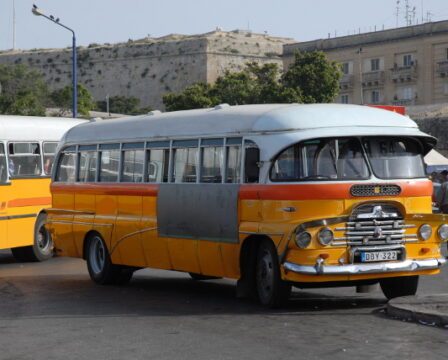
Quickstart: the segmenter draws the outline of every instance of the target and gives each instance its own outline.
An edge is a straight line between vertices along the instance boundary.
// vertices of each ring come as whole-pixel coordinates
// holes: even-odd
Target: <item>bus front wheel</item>
[[[395,298],[397,297],[415,295],[417,291],[419,276],[408,276],[404,277],[399,277],[385,278],[380,280],[380,286],[385,296],[389,299]]]
[[[258,248],[255,273],[256,287],[259,301],[262,305],[270,307],[277,307],[283,305],[289,298],[291,291],[291,284],[284,281],[281,278],[279,263],[276,249],[272,241],[264,238]]]
[[[103,239],[99,235],[95,234],[87,240],[86,254],[88,271],[91,278],[95,283],[103,285],[118,284],[127,284],[131,279],[133,274],[133,270],[124,266],[116,265],[112,263],[107,247]]]
[[[37,218],[35,223],[34,236],[34,241],[33,245],[29,246],[13,248],[11,250],[16,260],[23,262],[33,262],[44,261],[50,259],[53,255],[53,241],[50,233],[45,227],[47,216],[45,213],[41,213]]]

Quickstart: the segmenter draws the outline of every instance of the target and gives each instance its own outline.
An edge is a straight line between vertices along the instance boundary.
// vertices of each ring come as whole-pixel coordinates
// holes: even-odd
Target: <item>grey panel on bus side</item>
[[[237,243],[238,239],[238,184],[160,184],[158,189],[157,206],[158,236],[180,238],[188,238]]]

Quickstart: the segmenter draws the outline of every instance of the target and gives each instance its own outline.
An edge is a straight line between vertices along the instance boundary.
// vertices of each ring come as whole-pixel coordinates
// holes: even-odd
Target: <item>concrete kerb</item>
[[[448,329],[448,294],[435,294],[437,295],[417,296],[408,296],[396,298],[389,301],[387,305],[387,315],[396,318],[407,321],[413,321],[427,325],[432,325],[442,327]]]

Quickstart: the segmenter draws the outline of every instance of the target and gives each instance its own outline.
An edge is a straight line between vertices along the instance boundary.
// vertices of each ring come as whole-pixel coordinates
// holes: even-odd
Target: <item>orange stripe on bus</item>
[[[351,195],[350,189],[355,183],[341,183],[337,184],[293,184],[283,185],[279,184],[273,185],[248,185],[250,184],[241,185],[239,195],[239,199],[252,200],[314,200],[337,199],[342,199],[357,198]],[[412,181],[408,182],[404,181],[393,183],[400,186],[402,190],[400,194],[393,197],[407,197],[432,196],[433,186],[430,181]]]
[[[68,183],[56,182],[51,184],[51,190],[52,194],[65,194],[69,193],[76,194],[107,195],[117,195],[140,196],[157,196],[158,188],[158,184],[138,183],[118,183],[114,184],[106,183]]]
[[[288,200],[308,200],[331,199],[343,199],[356,198],[350,194],[350,188],[356,183],[348,183],[330,184],[327,183],[323,184],[273,184],[267,185],[245,184],[240,186],[239,199]],[[154,184],[142,183],[138,184],[132,183],[118,183],[114,184],[106,183],[66,183],[58,182],[51,185],[51,192],[54,194],[67,194],[116,195],[141,196],[157,196],[158,190],[158,184]],[[400,186],[402,190],[399,195],[386,197],[407,197],[432,196],[433,186],[430,181],[402,181],[393,183]]]
[[[8,203],[8,207],[21,207],[30,206],[47,205],[51,205],[51,197],[38,197],[34,198],[22,198],[10,200]]]

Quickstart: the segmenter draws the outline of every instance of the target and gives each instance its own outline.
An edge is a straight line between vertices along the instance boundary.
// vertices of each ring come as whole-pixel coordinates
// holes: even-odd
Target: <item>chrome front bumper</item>
[[[340,265],[326,265],[319,263],[313,266],[306,266],[294,264],[286,261],[283,265],[285,272],[291,271],[299,274],[308,275],[352,275],[373,274],[377,274],[412,271],[433,270],[440,268],[446,263],[446,259],[442,258],[435,259],[413,260],[406,260],[397,262],[383,263],[356,264]]]

